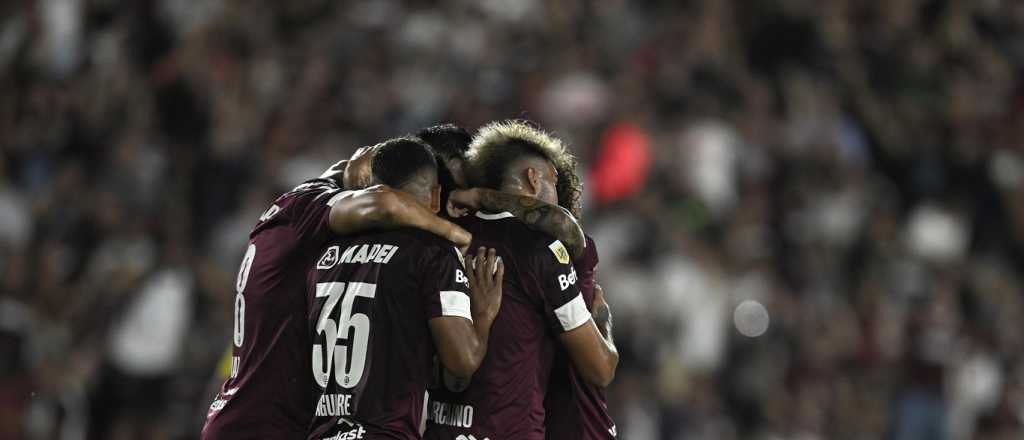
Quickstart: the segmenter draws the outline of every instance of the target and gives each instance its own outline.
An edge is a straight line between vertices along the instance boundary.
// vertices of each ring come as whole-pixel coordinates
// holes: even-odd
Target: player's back
[[[308,325],[311,338],[314,418],[308,438],[419,439],[424,395],[435,349],[427,321],[438,316],[460,316],[470,319],[468,284],[458,252],[451,244],[431,234],[418,230],[403,229],[334,240],[323,250],[309,276],[309,300]]]
[[[297,438],[305,435],[312,413],[309,407],[309,391],[305,378],[309,370],[309,355],[304,349],[308,337],[305,324],[305,275],[316,257],[315,253],[331,236],[328,220],[332,199],[341,189],[333,180],[313,179],[280,196],[259,219],[253,231],[236,280],[232,363],[230,375],[209,410],[202,434],[204,440],[282,438]]]
[[[544,439],[544,395],[551,369],[557,335],[584,324],[590,318],[576,285],[576,274],[569,262],[568,252],[561,243],[543,234],[529,230],[524,224],[507,213],[488,215],[479,212],[476,216],[460,219],[458,223],[473,234],[473,249],[482,246],[496,249],[506,266],[501,309],[491,330],[487,356],[469,383],[446,377],[436,389],[431,388],[427,431],[424,438],[433,439],[475,438],[480,439]]]

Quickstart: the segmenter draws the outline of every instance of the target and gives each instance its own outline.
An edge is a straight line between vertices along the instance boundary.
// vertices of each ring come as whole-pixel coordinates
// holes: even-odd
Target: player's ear
[[[440,211],[441,195],[441,186],[435,183],[431,189],[431,197],[429,209],[436,214]]]
[[[531,196],[536,197],[541,191],[542,185],[540,173],[538,170],[532,167],[526,167],[527,186],[529,187],[526,188]]]

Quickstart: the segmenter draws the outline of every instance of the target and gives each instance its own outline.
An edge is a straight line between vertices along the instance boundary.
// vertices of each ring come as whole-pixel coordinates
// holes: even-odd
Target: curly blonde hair
[[[522,120],[494,121],[480,128],[474,136],[467,152],[468,175],[473,185],[496,189],[500,189],[508,164],[525,154],[537,154],[551,162],[558,173],[558,180],[556,186],[559,204],[578,219],[581,211],[582,183],[576,172],[577,159],[566,147],[562,141],[528,121]]]

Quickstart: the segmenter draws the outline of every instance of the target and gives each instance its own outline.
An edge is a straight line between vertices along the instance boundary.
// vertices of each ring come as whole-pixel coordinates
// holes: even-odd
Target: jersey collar
[[[504,212],[491,214],[489,213],[485,213],[481,211],[477,211],[475,215],[480,219],[489,220],[495,220],[514,217],[512,213],[508,212]]]

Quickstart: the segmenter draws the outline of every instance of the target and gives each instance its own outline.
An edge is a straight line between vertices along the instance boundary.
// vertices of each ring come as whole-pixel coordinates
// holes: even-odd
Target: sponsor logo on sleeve
[[[325,270],[330,269],[337,265],[339,260],[339,246],[330,246],[319,260],[317,264],[317,269]]]
[[[558,275],[558,279],[559,285],[562,291],[566,290],[572,285],[576,283],[578,278],[574,266],[568,274],[562,274]]]
[[[563,264],[568,264],[570,261],[570,257],[568,251],[560,240],[556,240],[550,244],[549,248],[555,256],[558,261]]]

